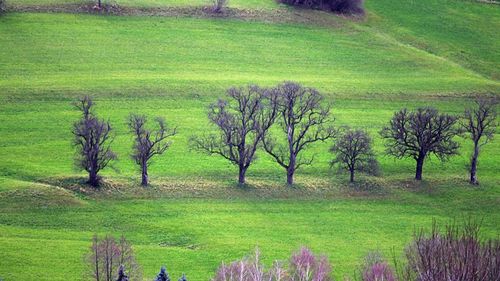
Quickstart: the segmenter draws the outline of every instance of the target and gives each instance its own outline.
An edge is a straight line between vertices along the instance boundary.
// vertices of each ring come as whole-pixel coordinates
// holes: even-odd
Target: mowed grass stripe
[[[23,267],[39,271],[41,280],[65,280],[71,274],[75,280],[85,280],[78,275],[85,270],[81,261],[93,232],[125,234],[135,246],[139,260],[144,267],[146,281],[153,276],[159,265],[167,263],[175,277],[185,271],[194,280],[207,280],[221,260],[230,261],[250,253],[257,245],[262,252],[265,264],[270,265],[274,259],[283,259],[302,245],[308,245],[314,250],[328,255],[335,267],[335,277],[340,278],[347,274],[351,274],[359,259],[370,249],[380,249],[389,256],[393,247],[399,251],[409,241],[415,226],[430,226],[430,216],[442,222],[459,215],[462,208],[451,201],[447,202],[452,208],[440,209],[433,199],[427,199],[423,204],[401,204],[389,201],[344,200],[326,201],[260,201],[182,200],[146,200],[92,203],[84,207],[40,209],[0,215],[0,247],[10,254],[4,257],[0,275],[5,278],[18,279],[24,272]],[[484,234],[489,237],[494,236],[498,229],[494,222],[499,216],[492,213],[484,223]],[[476,210],[468,214],[479,216],[484,216],[488,210]],[[7,226],[15,221],[16,227]]]
[[[0,19],[0,27],[2,48],[0,55],[5,58],[0,66],[0,87],[10,94],[20,94],[24,92],[69,91],[85,92],[91,90],[99,91],[137,89],[144,87],[151,89],[165,89],[171,82],[189,85],[197,81],[239,85],[255,82],[270,84],[285,80],[298,80],[326,90],[354,93],[379,92],[459,92],[482,91],[498,89],[498,83],[484,78],[455,64],[381,36],[376,36],[369,32],[356,30],[346,25],[340,28],[330,29],[297,25],[278,25],[230,20],[123,17],[108,17],[81,15],[20,14],[9,14]]]

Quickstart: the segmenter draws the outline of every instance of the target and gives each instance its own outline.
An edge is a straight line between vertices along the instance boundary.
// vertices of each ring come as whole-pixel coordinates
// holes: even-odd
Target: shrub
[[[129,277],[132,280],[141,280],[141,272],[139,266],[136,261],[131,246],[126,239],[122,236],[118,242],[116,240],[113,236],[108,235],[101,239],[96,235],[94,235],[90,251],[86,256],[90,275],[94,281],[116,281],[113,277],[116,272],[118,272],[119,280],[128,280]],[[128,268],[128,278],[125,274],[125,268]]]
[[[155,280],[156,281],[170,281],[170,278],[165,266],[163,266],[162,268],[161,266],[160,272],[157,276]]]
[[[338,13],[347,14],[364,14],[363,0],[281,0],[281,2],[290,5],[305,7],[310,8],[317,8],[327,10]]]
[[[5,0],[0,0],[0,14],[1,14],[6,11],[6,7]]]
[[[395,275],[392,269],[384,259],[382,255],[378,252],[370,252],[365,258],[361,270],[361,280],[366,281],[395,281]]]
[[[307,248],[303,247],[300,251],[291,256],[290,263],[290,279],[288,280],[295,281],[327,281],[331,280],[330,276],[331,272],[331,267],[326,256],[322,256],[318,258]]]
[[[258,250],[256,250],[254,256],[243,259],[239,261],[235,261],[227,265],[223,263],[221,265],[218,269],[214,278],[213,281],[252,281],[263,280],[265,275],[264,268],[260,262],[260,254]]]
[[[123,265],[122,264],[119,268],[118,273],[118,279],[117,277],[116,281],[129,281],[129,279],[127,275],[125,273],[125,269]]]
[[[331,267],[326,257],[316,257],[308,248],[303,248],[291,256],[288,270],[282,266],[282,263],[276,261],[270,269],[266,271],[260,260],[259,252],[257,250],[254,256],[233,262],[227,265],[223,263],[218,269],[215,276],[211,281],[261,281],[265,280],[274,281],[331,281]]]
[[[414,241],[406,250],[406,256],[408,260],[407,270],[413,274],[415,280],[424,281],[449,280],[460,280],[477,281],[481,280],[500,281],[500,239],[481,241],[479,237],[480,228],[478,224],[474,222],[465,223],[462,228],[455,225],[448,225],[443,233],[440,232],[435,222],[429,235],[422,230],[415,234]]]

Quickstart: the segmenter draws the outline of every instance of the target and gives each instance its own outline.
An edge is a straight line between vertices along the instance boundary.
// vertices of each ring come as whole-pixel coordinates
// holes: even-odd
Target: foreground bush
[[[101,239],[95,234],[89,252],[86,256],[90,277],[96,281],[113,281],[117,280],[116,273],[118,273],[118,280],[142,280],[141,270],[135,259],[134,253],[128,241],[122,236],[118,241],[112,236],[108,235]]]
[[[287,4],[296,6],[300,6],[310,8],[317,8],[331,11],[344,14],[364,14],[363,0],[281,0],[281,2]]]
[[[289,267],[287,270],[281,262],[276,261],[270,269],[266,270],[260,261],[260,255],[257,250],[254,256],[233,262],[227,265],[223,263],[218,269],[212,281],[299,281],[328,281],[332,280],[330,276],[331,274],[331,266],[325,256],[317,257],[307,248],[302,248],[300,251],[292,255],[289,262]]]
[[[360,270],[361,280],[364,281],[396,281],[395,275],[392,269],[388,264],[379,252],[370,252],[365,258]]]
[[[435,222],[430,234],[421,231],[415,235],[414,243],[407,248],[406,255],[408,262],[405,280],[432,281],[449,280],[486,281],[500,281],[500,240],[492,240],[482,241],[479,237],[479,232],[480,228],[478,224],[469,222],[461,228],[455,225],[447,226],[445,231],[441,234]]]

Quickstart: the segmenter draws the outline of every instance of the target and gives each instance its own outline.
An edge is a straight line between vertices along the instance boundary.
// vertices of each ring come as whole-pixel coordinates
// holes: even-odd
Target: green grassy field
[[[330,256],[337,279],[351,273],[367,250],[378,248],[388,254],[393,247],[399,252],[409,240],[414,227],[429,227],[433,216],[441,222],[471,216],[484,219],[485,236],[494,237],[500,233],[499,137],[483,148],[479,170],[480,188],[472,189],[466,183],[466,170],[471,144],[462,140],[461,154],[444,164],[432,157],[423,170],[425,181],[419,186],[411,181],[415,164],[409,160],[396,160],[382,155],[383,145],[377,134],[398,108],[432,105],[448,113],[459,114],[468,103],[473,93],[499,93],[500,40],[496,32],[500,27],[500,7],[468,1],[367,1],[367,18],[356,21],[331,15],[334,26],[246,21],[234,19],[102,16],[75,14],[9,13],[0,17],[0,197],[0,278],[19,281],[27,272],[37,272],[42,280],[84,280],[82,256],[87,249],[93,233],[125,234],[133,243],[148,281],[165,262],[176,276],[186,271],[189,280],[207,280],[220,262],[239,258],[259,246],[268,265],[275,258],[283,259],[303,244]],[[284,80],[294,80],[321,90],[334,107],[335,124],[366,128],[373,136],[384,176],[367,180],[381,186],[381,192],[369,193],[352,192],[346,184],[346,177],[329,169],[328,143],[314,145],[306,153],[318,155],[315,164],[298,172],[296,189],[285,188],[285,172],[260,151],[258,160],[249,170],[250,187],[241,190],[235,186],[237,170],[226,161],[190,150],[186,142],[191,135],[211,129],[206,118],[207,105],[223,95],[225,88],[255,83],[269,87]],[[117,137],[112,145],[120,160],[103,173],[110,186],[99,192],[77,189],[84,175],[73,167],[70,127],[78,115],[70,103],[83,94],[94,95],[99,115],[113,123]],[[166,116],[167,122],[180,128],[168,153],[155,160],[150,172],[154,189],[145,191],[138,187],[139,173],[129,157],[132,137],[126,131],[125,120],[130,112]],[[122,5],[154,7],[158,6],[203,5],[203,1],[124,1],[116,1]],[[269,1],[233,1],[229,4],[237,8],[290,9]],[[65,0],[11,0],[9,4],[37,5],[71,3]]]

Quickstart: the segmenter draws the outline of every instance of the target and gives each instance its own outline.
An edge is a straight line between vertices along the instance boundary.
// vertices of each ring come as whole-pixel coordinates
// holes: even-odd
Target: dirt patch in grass
[[[70,13],[125,16],[144,16],[177,17],[211,18],[228,19],[234,19],[248,21],[256,21],[278,23],[286,23],[309,24],[327,27],[339,27],[343,25],[342,22],[346,17],[333,14],[321,11],[302,9],[283,9],[267,10],[249,9],[227,8],[222,13],[216,13],[212,12],[210,7],[130,7],[114,5],[103,6],[99,11],[93,4],[68,4],[46,5],[22,5],[14,4],[7,8],[8,12],[26,12],[49,13]],[[349,17],[349,19],[356,20],[360,20],[363,18],[355,17]]]

